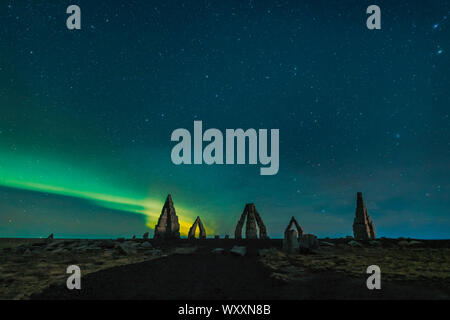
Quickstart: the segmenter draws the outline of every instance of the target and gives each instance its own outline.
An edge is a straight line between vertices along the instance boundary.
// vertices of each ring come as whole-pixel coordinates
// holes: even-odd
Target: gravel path
[[[217,299],[221,300],[234,299],[415,299],[446,299],[450,298],[437,289],[425,288],[415,285],[382,282],[382,291],[371,291],[366,288],[365,278],[358,279],[334,273],[306,273],[297,281],[286,283],[271,277],[271,271],[265,268],[258,262],[256,257],[237,257],[229,255],[216,255],[209,253],[198,253],[196,254],[177,254],[155,260],[103,270],[86,276],[82,278],[82,290],[76,290],[70,291],[63,285],[49,287],[40,294],[34,295],[32,299],[190,299]]]

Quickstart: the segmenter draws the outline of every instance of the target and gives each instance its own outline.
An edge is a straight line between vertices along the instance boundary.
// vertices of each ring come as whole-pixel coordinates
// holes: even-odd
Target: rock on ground
[[[319,249],[320,244],[316,236],[311,234],[305,234],[299,238],[299,246],[301,250],[315,250]]]
[[[360,243],[354,240],[350,241],[348,243],[349,246],[354,247],[362,247],[364,246]]]
[[[175,251],[174,249],[173,254],[191,254],[195,253],[196,250],[197,252],[197,247],[177,247],[179,248],[175,248]]]
[[[239,256],[245,256],[246,252],[246,247],[242,246],[233,246],[231,250],[230,251],[231,254]]]

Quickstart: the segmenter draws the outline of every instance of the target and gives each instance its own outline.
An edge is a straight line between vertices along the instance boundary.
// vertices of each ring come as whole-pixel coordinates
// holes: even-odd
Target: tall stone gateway
[[[154,239],[180,239],[180,233],[179,231],[180,227],[171,195],[169,194],[167,197],[157,224],[155,227]]]
[[[195,239],[195,233],[198,225],[199,231],[199,239],[206,239],[206,231],[199,216],[198,215],[194,223],[189,230],[188,237],[188,239]]]
[[[257,225],[259,229],[259,239],[268,239],[267,232],[266,228],[254,204],[251,203],[246,205],[238,223],[235,230],[235,239],[242,239],[242,230],[247,217],[246,226],[246,239],[258,239]]]
[[[304,234],[304,232],[302,228],[296,220],[295,217],[292,216],[292,217],[286,229],[285,230],[285,239],[288,234],[289,234],[291,230],[295,230],[293,228],[294,226],[296,230],[297,228],[297,232],[298,238],[301,238]]]
[[[357,204],[354,221],[353,228],[354,238],[358,240],[367,240],[376,238],[376,234],[374,224],[369,215],[366,207],[363,200],[362,193],[357,191]]]

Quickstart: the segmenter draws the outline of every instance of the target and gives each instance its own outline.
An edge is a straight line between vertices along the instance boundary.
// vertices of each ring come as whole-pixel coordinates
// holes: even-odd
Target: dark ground
[[[448,295],[439,289],[419,282],[409,283],[382,280],[382,290],[368,290],[366,286],[366,275],[359,278],[335,272],[305,272],[299,279],[287,283],[270,276],[272,272],[258,262],[257,252],[258,248],[267,247],[269,243],[277,246],[281,245],[281,240],[271,240],[266,243],[262,240],[252,243],[245,243],[249,251],[247,256],[239,257],[228,254],[216,255],[209,253],[212,247],[232,248],[236,241],[228,240],[207,240],[207,246],[199,246],[199,250],[193,254],[175,254],[155,260],[113,268],[82,276],[82,290],[70,291],[63,285],[49,287],[39,294],[33,295],[31,299],[159,299],[163,300],[180,299],[194,300],[199,299],[211,300],[246,299],[449,299]]]

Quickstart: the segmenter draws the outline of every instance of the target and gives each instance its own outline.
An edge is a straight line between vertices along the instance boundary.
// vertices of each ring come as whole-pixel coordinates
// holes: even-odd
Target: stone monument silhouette
[[[246,219],[246,232],[245,239],[258,239],[257,225],[259,229],[259,239],[268,239],[267,232],[266,228],[254,204],[249,202],[245,207],[240,219],[237,224],[235,231],[235,239],[242,239],[242,229]]]

